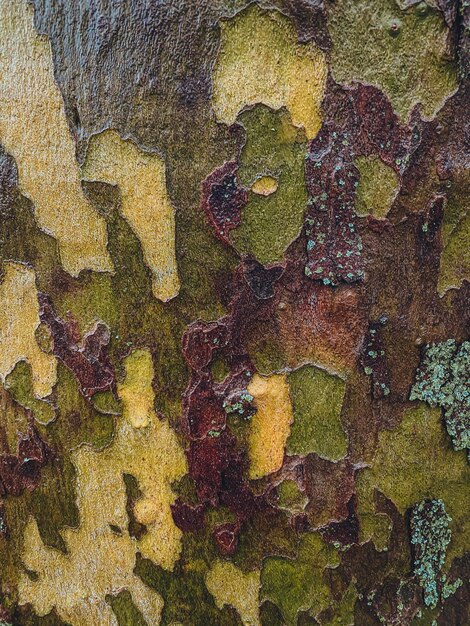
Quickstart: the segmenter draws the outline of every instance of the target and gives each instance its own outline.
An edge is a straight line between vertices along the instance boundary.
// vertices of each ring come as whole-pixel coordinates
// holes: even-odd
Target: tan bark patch
[[[4,266],[4,275],[0,287],[0,301],[2,305],[0,309],[0,377],[4,382],[6,376],[13,370],[17,362],[24,360],[31,364],[33,380],[33,388],[35,396],[42,398],[50,394],[56,381],[56,361],[54,357],[41,351],[36,341],[35,332],[40,324],[39,315],[39,309],[34,271],[21,263],[7,262]]]
[[[33,25],[33,7],[24,0],[0,0],[0,120],[0,141],[6,150],[15,158],[18,169],[20,190],[34,203],[36,220],[40,228],[57,239],[62,264],[65,270],[76,277],[83,268],[101,271],[112,270],[112,264],[107,251],[107,234],[104,220],[97,214],[82,192],[79,169],[75,156],[75,145],[67,123],[62,97],[54,79],[54,71],[50,44],[46,38],[37,34]]]
[[[293,421],[293,415],[286,375],[282,374],[265,377],[255,374],[247,389],[254,398],[254,402],[257,410],[252,419],[249,441],[250,478],[257,479],[276,471],[282,467],[285,446],[290,433],[290,426]]]
[[[243,108],[261,102],[276,110],[284,106],[290,111],[294,125],[304,127],[308,139],[315,137],[321,125],[320,105],[325,87],[327,71],[325,55],[312,43],[302,44],[298,43],[295,30],[289,19],[277,12],[267,12],[254,5],[221,25],[221,46],[213,74],[213,108],[219,120],[232,125]]]
[[[141,242],[145,261],[152,273],[153,291],[156,298],[166,301],[177,295],[179,290],[179,282],[175,249],[175,211],[168,196],[166,184],[165,164],[162,158],[155,154],[143,152],[131,140],[123,141],[115,131],[106,131],[92,137],[83,169],[83,177],[88,180],[98,180],[119,186],[122,196],[121,212]]]

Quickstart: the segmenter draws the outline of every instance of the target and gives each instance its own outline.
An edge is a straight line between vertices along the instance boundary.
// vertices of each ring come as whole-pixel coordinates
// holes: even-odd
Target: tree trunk
[[[469,55],[469,9],[463,0],[118,0],[0,0],[0,625],[146,626],[469,625],[470,372]]]

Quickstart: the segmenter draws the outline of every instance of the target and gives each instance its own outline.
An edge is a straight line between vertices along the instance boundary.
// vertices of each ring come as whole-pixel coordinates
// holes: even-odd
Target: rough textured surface
[[[23,193],[33,201],[38,227],[57,239],[64,269],[74,275],[86,268],[97,270],[111,270],[112,266],[106,249],[106,234],[104,221],[83,194],[80,184],[80,172],[75,156],[75,145],[69,129],[61,94],[54,80],[54,70],[49,41],[37,34],[33,26],[33,9],[28,3],[15,0],[2,0],[0,7],[0,27],[2,31],[0,54],[1,93],[0,138],[3,146],[15,159],[18,169],[20,187]]]
[[[91,138],[81,175],[87,180],[97,180],[118,186],[121,194],[121,212],[141,242],[144,259],[152,273],[152,286],[155,297],[166,301],[178,294],[179,282],[175,254],[175,233],[174,210],[171,204],[166,187],[165,165],[159,155],[142,152],[130,141],[123,141],[115,131],[106,131]]]
[[[470,623],[469,311],[469,7],[462,0],[214,0],[118,1],[0,0],[0,625],[19,626],[466,626]]]
[[[253,5],[232,19],[222,23],[220,48],[213,74],[213,107],[218,119],[229,125],[235,122],[239,112],[246,107],[262,103],[275,110],[285,106],[291,113],[294,125],[303,126],[309,139],[315,136],[321,124],[320,107],[327,72],[325,56],[312,42],[299,46],[293,24],[277,12],[265,12]]]
[[[44,397],[50,394],[56,381],[56,362],[53,356],[42,351],[36,340],[35,333],[40,324],[38,297],[35,281],[35,275],[32,269],[19,263],[9,262],[4,265],[3,279],[0,285],[0,299],[3,305],[0,315],[0,339],[2,346],[0,353],[0,375],[3,380],[10,374],[18,362],[24,360],[30,364],[32,371],[33,386],[34,394],[39,397]]]

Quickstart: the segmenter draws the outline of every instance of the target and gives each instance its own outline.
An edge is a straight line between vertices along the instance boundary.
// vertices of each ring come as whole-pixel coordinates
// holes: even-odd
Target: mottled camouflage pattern
[[[290,626],[464,626],[470,624],[469,419],[470,226],[469,5],[463,0],[33,0],[0,0],[0,51],[11,70],[0,82],[0,123],[0,352],[0,625]],[[68,184],[73,178],[76,192],[102,230],[78,232],[72,201],[67,223],[82,271],[72,272],[64,262],[63,242],[45,222],[51,200],[68,212]],[[50,126],[62,115],[74,146],[75,174],[71,174]],[[50,168],[33,142],[44,131],[65,187],[46,189]],[[111,129],[119,155],[93,156],[90,140]],[[21,58],[22,22],[34,16],[34,27],[23,39],[39,47]],[[41,62],[49,63],[49,79],[22,79]],[[166,223],[145,216],[149,200],[158,202]],[[50,193],[42,217],[36,205],[38,187]],[[86,246],[102,247],[94,263],[84,263]],[[235,66],[241,77],[234,89],[229,76]],[[26,119],[22,102],[30,102],[34,116]],[[59,92],[63,110],[45,91]],[[30,138],[20,150],[22,123]],[[171,276],[163,292],[157,285]]]

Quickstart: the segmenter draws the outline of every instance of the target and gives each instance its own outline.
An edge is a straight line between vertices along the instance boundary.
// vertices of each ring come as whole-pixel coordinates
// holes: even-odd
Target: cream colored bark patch
[[[315,137],[321,125],[320,106],[325,86],[327,71],[325,55],[313,43],[299,44],[295,30],[290,20],[278,12],[267,12],[253,5],[231,19],[221,23],[221,41],[219,54],[213,73],[213,89],[212,104],[218,120],[233,125],[240,110],[260,102],[276,110],[284,106],[290,111],[294,125],[304,127],[308,139]]]
[[[36,341],[35,332],[40,323],[39,316],[39,309],[34,271],[26,266],[16,262],[6,262],[4,266],[4,275],[0,287],[0,364],[0,378],[4,382],[6,377],[14,368],[19,361],[25,360],[31,365],[33,381],[33,389],[35,396],[42,398],[50,394],[56,381],[56,362],[55,357],[41,351]]]
[[[256,412],[252,419],[249,441],[249,453],[250,465],[249,476],[253,479],[257,479],[276,471],[282,467],[285,446],[290,433],[290,426],[293,421],[293,413],[286,376],[282,374],[277,374],[265,378],[255,373],[247,389],[254,398]]]
[[[258,195],[268,196],[272,194],[276,191],[278,187],[278,183],[276,179],[271,176],[266,175],[259,178],[254,182],[251,188],[252,192]]]
[[[214,597],[217,607],[222,609],[224,605],[230,605],[234,607],[239,614],[244,626],[259,626],[259,601],[260,573],[256,571],[245,574],[231,562],[217,561],[208,573],[206,577],[206,585],[209,591]]]
[[[83,269],[112,270],[112,264],[107,252],[107,234],[104,220],[95,211],[82,192],[79,169],[75,156],[75,145],[67,124],[62,97],[55,82],[51,49],[48,39],[37,34],[33,25],[33,7],[25,0],[0,0],[0,141],[6,150],[15,158],[18,169],[20,190],[34,202],[36,220],[40,228],[57,239],[62,264],[65,270],[75,276]]]
[[[170,507],[174,500],[171,483],[186,474],[186,460],[175,434],[166,421],[160,420],[154,412],[148,416],[147,427],[134,428],[134,423],[141,425],[141,416],[133,413],[135,407],[140,412],[141,406],[128,399],[133,397],[126,385],[131,386],[139,372],[146,376],[145,396],[149,395],[153,374],[150,352],[141,349],[125,359],[126,377],[122,386],[126,418],[119,419],[114,440],[110,447],[98,452],[84,446],[73,452],[72,459],[77,471],[77,503],[80,513],[80,525],[78,529],[64,529],[62,534],[68,549],[67,556],[42,544],[35,521],[30,521],[25,531],[24,564],[39,575],[36,581],[25,575],[21,578],[19,586],[20,603],[31,603],[38,614],[45,615],[55,606],[61,618],[76,626],[101,626],[105,624],[118,624],[105,599],[107,594],[115,594],[127,588],[149,624],[158,624],[163,603],[159,595],[149,590],[133,572],[137,552],[168,569],[172,568],[180,553],[181,532],[173,523]],[[126,511],[126,494],[123,473],[132,474],[137,480],[143,495],[137,503],[135,514],[139,520],[147,525],[147,532],[137,541],[128,534],[128,517]]]
[[[85,163],[82,172],[86,180],[97,180],[119,186],[122,196],[121,212],[141,242],[145,261],[152,273],[153,291],[156,298],[166,301],[177,295],[179,288],[175,247],[175,212],[167,193],[165,167],[164,161],[156,154],[143,152],[130,140],[123,141],[116,132],[110,130],[91,137]]]

